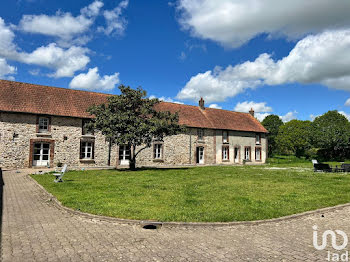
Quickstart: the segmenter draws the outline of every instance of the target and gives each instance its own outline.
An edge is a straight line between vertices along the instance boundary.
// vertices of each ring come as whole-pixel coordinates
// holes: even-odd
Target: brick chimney
[[[205,108],[205,102],[203,98],[201,96],[201,99],[199,101],[199,106],[203,111]]]
[[[249,110],[250,116],[251,114],[254,118],[254,113],[255,113],[252,107],[250,111]]]

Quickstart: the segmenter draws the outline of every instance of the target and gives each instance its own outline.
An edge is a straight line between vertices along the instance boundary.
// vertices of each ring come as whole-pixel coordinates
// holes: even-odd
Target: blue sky
[[[134,88],[141,86],[151,95],[165,100],[197,105],[198,98],[203,96],[207,106],[217,107],[229,110],[246,111],[253,107],[260,119],[269,114],[278,114],[286,121],[295,118],[308,120],[329,110],[337,109],[350,119],[350,19],[350,0],[339,0],[336,5],[332,0],[287,0],[283,1],[271,0],[198,0],[156,1],[126,0],[122,1],[98,0],[85,1],[3,0],[0,12],[0,78],[45,85],[118,94],[118,84],[129,85]]]

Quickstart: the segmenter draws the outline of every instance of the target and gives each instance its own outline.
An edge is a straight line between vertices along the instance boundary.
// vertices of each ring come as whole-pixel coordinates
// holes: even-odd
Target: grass
[[[136,171],[108,170],[72,171],[65,174],[63,183],[54,183],[52,174],[31,176],[60,200],[64,205],[77,210],[94,214],[130,219],[166,221],[219,222],[270,219],[350,202],[350,175],[329,173],[313,173],[311,163],[280,164],[273,163],[262,166],[224,166],[171,169],[145,169]]]

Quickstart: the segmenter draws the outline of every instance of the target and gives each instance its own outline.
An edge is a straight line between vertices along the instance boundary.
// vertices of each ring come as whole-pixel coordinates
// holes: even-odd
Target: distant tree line
[[[287,155],[294,155],[298,157],[305,157],[309,159],[317,159],[320,161],[326,161],[330,160],[339,161],[343,161],[346,159],[350,159],[350,123],[346,117],[336,111],[328,111],[328,112],[318,117],[311,121],[292,120],[284,124],[277,115],[269,115],[261,122],[269,132],[268,137],[268,142],[269,156],[280,154]]]

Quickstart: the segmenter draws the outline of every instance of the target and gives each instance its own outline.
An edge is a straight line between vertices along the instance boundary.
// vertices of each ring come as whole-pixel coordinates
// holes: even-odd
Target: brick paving
[[[306,216],[284,221],[250,225],[239,225],[219,227],[208,226],[200,227],[163,227],[157,230],[146,230],[137,225],[130,225],[119,222],[101,221],[70,213],[59,208],[50,201],[45,193],[26,175],[26,171],[21,170],[21,174],[11,170],[3,172],[3,179],[4,183],[3,194],[2,229],[1,235],[2,261],[131,261],[326,261],[327,250],[334,251],[330,244],[324,251],[317,251],[312,244],[313,224],[318,226],[320,234],[327,229],[336,230],[342,230],[350,236],[350,207],[343,207],[336,210],[323,212],[323,217],[319,214],[311,214]],[[349,250],[349,245],[344,251]]]

